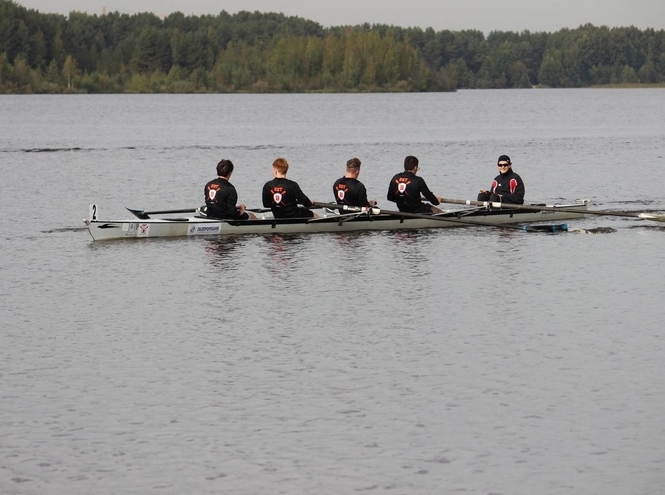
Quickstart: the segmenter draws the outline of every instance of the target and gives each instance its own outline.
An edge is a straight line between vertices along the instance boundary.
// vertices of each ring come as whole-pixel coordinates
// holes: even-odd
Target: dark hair
[[[346,168],[348,172],[349,171],[359,169],[361,165],[361,161],[357,158],[353,158],[349,160],[348,160],[346,164]]]
[[[227,177],[232,171],[233,173],[234,166],[231,161],[226,159],[222,159],[217,165],[217,175],[221,177]]]
[[[414,156],[409,156],[405,157],[404,164],[404,169],[405,171],[409,171],[413,170],[418,166],[419,162],[419,160]]]

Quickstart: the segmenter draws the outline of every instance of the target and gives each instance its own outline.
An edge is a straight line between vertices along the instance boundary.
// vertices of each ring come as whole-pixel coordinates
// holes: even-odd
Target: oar
[[[328,208],[351,212],[365,212],[369,214],[385,214],[401,218],[407,218],[431,220],[435,220],[471,226],[486,226],[512,229],[529,232],[550,231],[548,232],[567,231],[567,224],[521,226],[506,224],[497,224],[453,218],[439,216],[396,211],[386,210],[375,208],[356,207],[345,205],[340,205],[333,203],[326,204],[322,203],[313,203],[321,208]]]
[[[193,213],[199,212],[199,208],[179,209],[170,210],[148,211],[133,209],[126,207],[126,209],[134,215],[141,219],[149,219],[150,215],[165,214]],[[264,213],[272,210],[268,208],[246,208],[246,212],[247,211],[258,213]]]
[[[627,217],[651,220],[661,222],[665,222],[665,215],[658,215],[642,212],[619,212],[579,209],[572,207],[542,206],[534,205],[522,205],[485,201],[461,200],[456,199],[442,198],[441,202],[444,203],[470,205],[485,207],[489,207],[505,209],[518,209],[536,211],[556,211],[573,213],[608,216]]]
[[[141,219],[149,219],[150,215],[163,214],[193,213],[199,209],[197,208],[181,209],[169,210],[149,211],[147,212],[143,210],[133,209],[126,207],[127,210],[137,217]]]

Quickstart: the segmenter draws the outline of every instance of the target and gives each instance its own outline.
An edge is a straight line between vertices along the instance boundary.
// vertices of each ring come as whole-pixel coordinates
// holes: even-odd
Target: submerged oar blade
[[[558,224],[536,225],[530,225],[524,227],[525,231],[530,232],[561,232],[568,231],[568,225],[564,223],[565,224]]]

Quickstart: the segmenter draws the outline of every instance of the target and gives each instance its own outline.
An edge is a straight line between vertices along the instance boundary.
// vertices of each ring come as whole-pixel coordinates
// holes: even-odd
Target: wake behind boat
[[[372,208],[338,212],[326,207],[323,214],[315,218],[299,218],[275,219],[271,212],[261,211],[256,214],[257,220],[224,220],[207,218],[198,214],[198,209],[149,212],[128,209],[136,217],[132,219],[110,220],[100,220],[98,205],[90,205],[89,218],[84,220],[94,241],[133,238],[176,237],[195,236],[220,236],[250,234],[280,234],[404,230],[472,226],[502,226],[524,230],[565,230],[564,226],[519,227],[518,224],[575,219],[584,216],[589,200],[579,200],[571,203],[547,205],[524,205],[519,209],[499,209],[486,206],[447,210],[435,215],[424,215],[393,212]],[[155,218],[149,216],[157,214],[177,214],[191,211],[194,216]],[[336,208],[336,205],[324,205]],[[565,211],[572,208],[576,211]]]

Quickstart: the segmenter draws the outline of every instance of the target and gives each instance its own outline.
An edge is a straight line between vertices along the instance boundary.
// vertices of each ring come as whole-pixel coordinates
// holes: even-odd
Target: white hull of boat
[[[90,234],[95,241],[134,238],[178,237],[195,236],[222,236],[252,234],[286,234],[423,229],[471,226],[475,224],[480,225],[513,225],[526,223],[568,220],[583,217],[584,213],[566,211],[516,210],[488,210],[475,208],[467,210],[449,210],[433,218],[399,218],[390,214],[370,215],[339,215],[333,212],[315,219],[281,219],[265,218],[256,220],[226,221],[198,217],[176,218],[160,218],[117,220],[100,220],[91,215],[91,219],[86,220]],[[547,206],[586,210],[587,200],[573,203]]]

